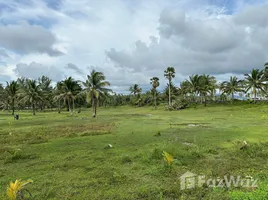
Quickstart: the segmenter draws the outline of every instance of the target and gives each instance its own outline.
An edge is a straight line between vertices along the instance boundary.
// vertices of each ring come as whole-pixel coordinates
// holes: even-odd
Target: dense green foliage
[[[254,69],[249,74],[245,74],[245,80],[240,80],[234,76],[230,77],[229,81],[218,82],[214,76],[204,74],[200,75],[196,74],[188,77],[190,79],[182,81],[178,87],[172,81],[175,76],[175,69],[169,66],[164,72],[164,77],[169,81],[163,91],[159,91],[160,81],[159,77],[152,77],[148,82],[152,86],[150,90],[142,92],[143,90],[137,83],[129,88],[130,94],[116,94],[109,89],[110,83],[106,79],[104,73],[93,70],[87,77],[85,83],[70,77],[56,83],[53,89],[52,82],[48,77],[43,76],[36,80],[32,80],[25,78],[20,78],[16,81],[11,81],[4,87],[0,84],[0,107],[4,110],[12,110],[12,116],[16,110],[32,109],[34,115],[37,110],[43,110],[49,108],[58,108],[58,114],[65,107],[72,115],[76,107],[80,108],[91,106],[93,111],[93,118],[97,113],[97,107],[104,106],[118,106],[129,105],[139,107],[148,105],[157,108],[157,104],[168,102],[167,110],[176,110],[199,104],[204,104],[216,102],[233,102],[237,97],[250,99],[252,95],[255,104],[260,98],[264,99],[267,97],[268,89],[268,65],[265,64],[264,70]]]

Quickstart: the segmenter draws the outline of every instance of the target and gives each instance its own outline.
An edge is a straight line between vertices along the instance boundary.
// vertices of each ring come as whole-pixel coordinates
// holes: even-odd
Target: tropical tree
[[[58,93],[60,93],[54,98],[59,101],[62,99],[63,99],[66,104],[67,102],[68,109],[71,115],[74,111],[75,107],[75,100],[76,96],[80,93],[81,89],[81,87],[78,82],[79,81],[75,81],[72,77],[69,77],[57,84]],[[72,107],[71,105],[72,103]]]
[[[266,80],[267,82],[268,78],[268,63],[267,61],[264,65],[264,68],[263,73],[264,77]]]
[[[232,101],[234,100],[234,94],[237,92],[244,92],[243,85],[242,86],[243,82],[242,80],[237,80],[239,79],[235,76],[231,76],[229,81],[225,81],[220,84],[220,88],[219,88],[222,92],[223,93],[229,95],[231,95]]]
[[[93,117],[96,117],[97,113],[97,108],[98,102],[100,95],[102,95],[106,92],[108,92],[112,90],[105,87],[110,86],[110,83],[104,79],[106,79],[106,78],[102,72],[98,72],[94,70],[93,69],[90,73],[90,75],[87,75],[87,80],[84,82],[82,82],[84,88],[81,94],[85,94],[86,93],[87,102],[90,103],[91,103],[93,111]]]
[[[20,89],[20,91],[19,95],[21,98],[21,102],[26,103],[27,103],[31,104],[33,113],[34,116],[35,114],[36,105],[38,101],[42,101],[42,91],[40,86],[36,80],[26,79],[24,86]]]
[[[167,80],[168,78],[169,90],[169,106],[171,106],[171,82],[173,77],[174,79],[175,75],[175,69],[172,67],[167,67],[167,68],[164,72],[164,76],[165,76]]]
[[[262,70],[256,69],[252,69],[251,73],[247,74],[245,74],[245,83],[246,87],[245,91],[246,93],[250,90],[251,90],[254,96],[254,103],[256,103],[256,98],[258,90],[259,91],[261,91],[266,92],[263,90],[264,84],[265,86],[264,72]]]
[[[184,93],[190,93],[193,98],[194,102],[196,99],[196,98],[198,95],[200,91],[199,92],[200,86],[200,80],[202,76],[196,74],[196,75],[189,76],[189,80],[185,80],[183,83],[182,81],[181,88]]]
[[[59,83],[58,81],[53,91],[54,98],[53,99],[58,102],[58,113],[61,113],[61,101],[64,101],[64,95],[62,95],[63,93],[63,85],[61,80]]]
[[[0,84],[0,108],[4,109],[6,107],[7,103],[6,104],[7,100],[6,92],[2,84]]]
[[[149,80],[151,81],[150,83],[152,86],[151,92],[152,92],[154,99],[154,104],[156,110],[157,108],[157,101],[156,103],[157,97],[157,86],[158,88],[160,84],[159,82],[159,78],[157,77],[153,77]]]
[[[15,109],[15,102],[17,99],[19,90],[19,86],[17,82],[15,81],[10,81],[12,82],[7,82],[7,84],[5,90],[5,91],[7,95],[8,101],[11,106],[12,111],[12,115],[14,115]]]
[[[138,93],[139,95],[142,91],[142,87],[141,89],[138,84],[134,84],[134,85],[129,88],[129,89],[132,95],[133,94],[135,97]]]
[[[165,99],[169,99],[170,98],[172,104],[172,101],[176,99],[177,98],[175,97],[180,95],[182,91],[178,88],[175,86],[173,82],[170,82],[170,85],[168,82],[163,92],[163,95]]]
[[[43,110],[45,105],[50,104],[51,106],[52,102],[51,100],[53,99],[52,96],[52,91],[53,89],[51,85],[52,80],[48,77],[47,76],[43,76],[38,79],[38,80],[40,87],[42,91],[42,100],[40,106],[41,110]]]
[[[203,96],[204,100],[204,106],[208,105],[207,104],[207,96],[213,96],[215,94],[216,88],[216,80],[214,76],[206,75],[205,74],[200,76],[198,90],[202,98]]]

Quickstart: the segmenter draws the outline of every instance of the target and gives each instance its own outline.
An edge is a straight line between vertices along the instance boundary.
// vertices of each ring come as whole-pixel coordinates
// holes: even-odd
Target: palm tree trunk
[[[14,106],[14,98],[12,98],[12,115],[14,115],[14,109],[15,111]]]
[[[68,111],[69,113],[70,109],[69,111],[68,99],[65,104],[66,104],[66,111]]]
[[[68,101],[68,107],[70,115],[72,115],[71,107],[69,98],[67,101]]]
[[[171,86],[170,83],[171,85],[171,80],[169,78],[169,106],[171,106]]]
[[[95,109],[96,109],[95,106],[96,102],[95,104],[95,98],[92,94],[92,109],[93,115],[92,116],[93,118],[97,116],[96,115],[95,112],[96,114]]]
[[[154,99],[155,109],[157,109],[156,100],[156,90],[154,93]]]
[[[61,109],[60,100],[58,102],[58,113],[61,113]]]
[[[95,109],[94,114],[96,118],[97,110],[97,104],[98,102],[96,98],[95,101]]]
[[[234,101],[234,93],[232,93],[232,104]]]
[[[73,113],[75,109],[74,97],[73,100]]]
[[[254,93],[254,103],[256,103],[256,92],[257,94],[256,89],[255,87],[253,91]]]
[[[35,103],[32,103],[33,115],[37,114],[35,112]]]
[[[207,104],[206,99],[206,95],[204,95],[204,105],[206,108]]]

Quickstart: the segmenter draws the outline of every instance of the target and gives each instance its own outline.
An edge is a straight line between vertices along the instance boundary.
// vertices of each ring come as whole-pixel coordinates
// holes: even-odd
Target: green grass
[[[169,112],[161,108],[154,110],[150,107],[140,108],[123,107],[113,108],[101,108],[96,119],[91,118],[91,109],[84,110],[71,116],[67,113],[45,112],[32,116],[30,112],[20,112],[20,120],[14,121],[10,113],[0,112],[0,199],[6,199],[6,187],[9,182],[18,179],[31,179],[35,182],[27,187],[38,200],[53,199],[70,199],[184,199],[266,199],[268,168],[267,162],[268,152],[268,106],[262,105],[233,106],[217,106],[192,108],[180,111]],[[203,174],[209,177],[221,177],[228,175],[251,176],[258,179],[260,187],[256,189],[248,188],[209,188],[205,186],[198,188],[186,190],[180,190],[180,176],[188,170],[196,174]],[[165,165],[162,155],[162,151],[166,151],[177,159],[170,169]],[[248,149],[240,150],[242,140],[248,141]],[[114,146],[109,149],[108,144]]]

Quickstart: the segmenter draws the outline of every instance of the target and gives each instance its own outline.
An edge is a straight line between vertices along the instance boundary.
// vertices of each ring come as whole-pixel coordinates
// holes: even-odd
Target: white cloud
[[[15,69],[13,70],[18,77],[26,77],[34,79],[37,79],[43,75],[47,76],[53,80],[51,81],[56,81],[64,78],[64,76],[63,72],[53,66],[45,66],[39,63],[33,62],[29,64],[21,63],[17,64]]]
[[[268,56],[266,49],[268,42],[267,36],[268,28],[267,14],[265,10],[268,5],[252,5],[242,0],[233,1],[183,0],[179,1],[169,0],[165,1],[159,0],[136,1],[128,0],[96,1],[81,0],[77,1],[69,0],[60,1],[54,6],[46,0],[27,1],[23,4],[18,1],[12,0],[8,1],[0,0],[1,19],[0,26],[0,34],[5,33],[4,37],[0,37],[0,75],[7,75],[13,78],[17,75],[22,75],[34,78],[41,75],[50,75],[55,81],[63,78],[62,71],[67,76],[71,75],[79,79],[83,78],[82,72],[89,72],[88,66],[92,66],[103,71],[115,90],[121,92],[128,89],[131,84],[137,83],[148,87],[150,77],[157,76],[161,79],[161,87],[165,86],[166,81],[163,76],[163,71],[169,64],[176,68],[176,82],[183,80],[186,76],[196,73],[208,73],[217,75],[220,79],[227,78],[231,74],[242,74],[254,67],[262,67]],[[1,9],[1,4],[10,6],[7,10]],[[60,52],[64,52],[63,56],[55,56]],[[67,68],[68,63],[73,65]]]

